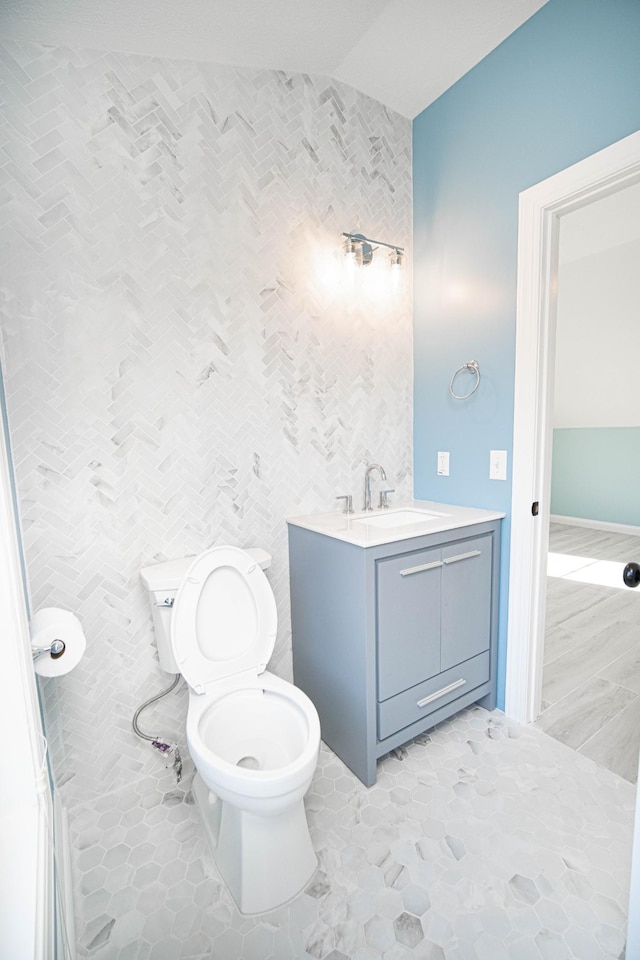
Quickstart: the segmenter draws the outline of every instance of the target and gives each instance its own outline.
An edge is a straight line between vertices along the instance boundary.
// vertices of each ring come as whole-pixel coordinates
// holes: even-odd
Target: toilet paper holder
[[[68,673],[78,665],[86,650],[86,639],[80,622],[74,614],[67,610],[55,607],[45,607],[33,614],[29,626],[34,671],[41,677],[58,677]]]
[[[32,658],[34,662],[44,655],[49,654],[52,659],[59,659],[65,651],[66,647],[64,642],[59,639],[54,639],[49,646],[32,647]]]

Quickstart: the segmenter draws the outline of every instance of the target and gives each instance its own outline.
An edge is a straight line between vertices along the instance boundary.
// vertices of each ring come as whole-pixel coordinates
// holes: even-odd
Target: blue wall
[[[640,0],[552,0],[414,121],[414,251],[415,307],[414,464],[416,497],[510,511],[511,470],[507,482],[488,480],[489,449],[508,449],[510,467],[512,451],[518,194],[525,189],[640,128]],[[510,522],[504,523],[500,624],[499,705],[504,704]],[[479,362],[482,378],[480,389],[467,401],[454,401],[449,395],[448,382],[455,369],[472,358]],[[436,451],[451,451],[450,477],[436,477]]]
[[[551,513],[561,515],[607,522],[640,526],[640,427],[609,427],[605,428],[558,428],[553,431],[553,463],[551,493]]]

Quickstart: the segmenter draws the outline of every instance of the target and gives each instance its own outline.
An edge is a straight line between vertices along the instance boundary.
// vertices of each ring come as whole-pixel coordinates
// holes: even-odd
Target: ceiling
[[[325,75],[343,81],[412,119],[544,5],[547,0],[178,0],[0,0],[0,35],[5,39],[33,40],[58,45],[210,62],[235,66]]]

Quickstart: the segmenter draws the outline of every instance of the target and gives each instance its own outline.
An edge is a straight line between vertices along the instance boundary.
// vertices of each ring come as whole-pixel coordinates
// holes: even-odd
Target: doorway
[[[555,354],[557,287],[560,217],[640,181],[640,131],[523,192],[520,196],[513,465],[512,526],[509,602],[509,633],[505,701],[505,714],[523,723],[533,722],[540,713],[546,592],[546,564],[549,540],[553,387],[553,365]]]
[[[555,360],[553,376],[551,494],[541,711],[535,726],[631,782],[636,780],[640,747],[640,657],[637,640],[640,629],[640,592],[625,588],[622,572],[626,561],[640,557],[640,501],[636,491],[640,465],[640,430],[636,400],[637,363],[640,347],[637,306],[640,301],[640,184],[634,184],[560,217]]]

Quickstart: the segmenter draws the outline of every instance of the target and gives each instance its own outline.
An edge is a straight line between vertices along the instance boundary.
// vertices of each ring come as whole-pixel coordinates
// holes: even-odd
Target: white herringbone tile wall
[[[242,70],[19,43],[2,47],[0,96],[5,128],[2,150],[2,357],[33,609],[53,604],[78,612],[88,639],[87,655],[73,674],[45,683],[46,722],[56,777],[68,801],[89,799],[151,773],[158,759],[129,729],[134,707],[167,683],[155,662],[150,615],[138,574],[143,565],[199,552],[215,542],[262,546],[273,554],[272,578],[281,627],[271,669],[290,677],[286,515],[336,508],[335,495],[351,492],[359,504],[366,461],[382,462],[399,495],[411,495],[412,349],[409,294],[388,298],[370,286],[353,291],[339,275],[338,243],[342,230],[357,230],[392,243],[411,245],[411,123],[347,86],[321,78]],[[185,714],[184,687],[158,709],[160,733],[177,736]]]

